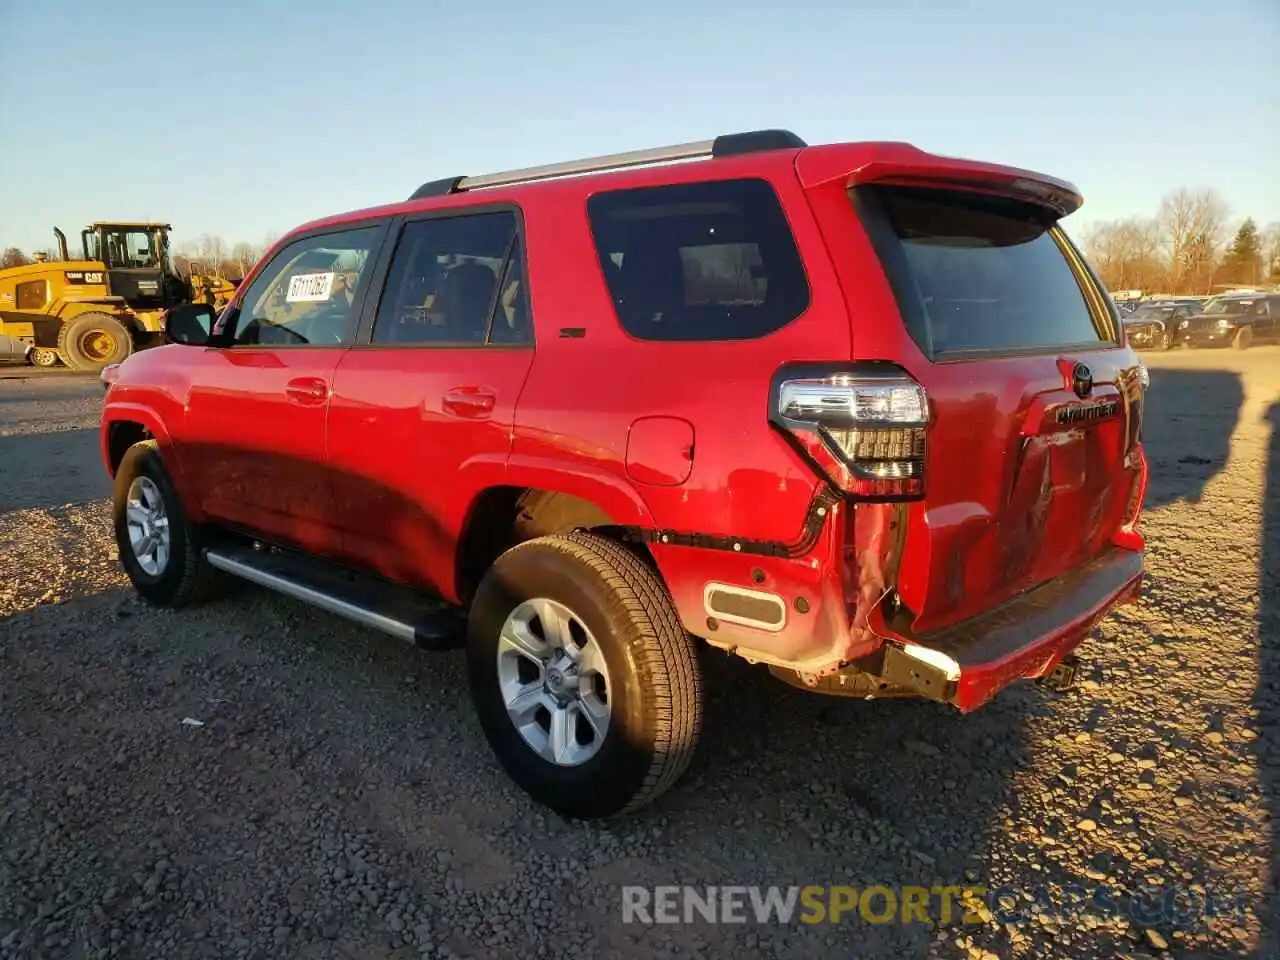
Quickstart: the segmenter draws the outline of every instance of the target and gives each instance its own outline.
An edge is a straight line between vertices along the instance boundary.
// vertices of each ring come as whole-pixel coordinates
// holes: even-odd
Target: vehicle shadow
[[[0,514],[20,509],[40,509],[101,498],[110,494],[111,484],[103,469],[98,450],[98,428],[85,428],[33,434],[0,435]]]
[[[1151,470],[1145,505],[1147,511],[1178,501],[1198,503],[1208,482],[1225,467],[1244,399],[1244,390],[1239,374],[1225,370],[1197,370],[1170,368],[1153,368],[1144,411],[1142,430]]]
[[[1258,906],[1263,926],[1257,958],[1280,956],[1280,836],[1277,832],[1280,821],[1280,399],[1268,406],[1264,419],[1271,429],[1266,451],[1259,570],[1258,644],[1258,679],[1253,704],[1260,725],[1256,757],[1259,783],[1269,820],[1265,828],[1270,832],[1269,861],[1263,903]]]

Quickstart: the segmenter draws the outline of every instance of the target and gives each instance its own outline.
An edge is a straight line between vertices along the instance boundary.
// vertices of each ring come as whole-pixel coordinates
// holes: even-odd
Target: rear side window
[[[647,341],[718,341],[760,338],[788,324],[808,308],[810,293],[799,252],[775,192],[765,180],[743,179],[619,190],[596,194],[588,200],[588,213],[601,264],[620,323],[631,336]]]
[[[1034,351],[1110,341],[1113,335],[1094,316],[1051,214],[1028,203],[932,189],[875,186],[855,188],[853,199],[892,284],[910,334],[926,355],[932,358],[972,352]]]
[[[512,210],[424,219],[407,223],[397,247],[377,314],[372,340],[375,344],[426,345],[482,345],[486,343],[524,343],[532,340],[521,268],[522,262],[517,239],[517,218]]]

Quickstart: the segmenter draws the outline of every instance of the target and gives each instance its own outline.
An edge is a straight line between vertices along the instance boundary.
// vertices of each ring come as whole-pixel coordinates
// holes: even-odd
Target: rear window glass
[[[627,332],[638,339],[674,341],[738,340],[760,337],[776,331],[800,315],[809,305],[809,289],[799,253],[777,197],[769,183],[754,178],[612,191],[596,194],[588,202],[588,213],[602,268],[620,321]]]
[[[883,262],[911,334],[926,355],[1047,349],[1110,340],[1110,335],[1099,328],[1069,261],[1053,233],[1053,217],[1032,205],[1004,199],[929,189],[878,186],[856,188],[853,197]]]

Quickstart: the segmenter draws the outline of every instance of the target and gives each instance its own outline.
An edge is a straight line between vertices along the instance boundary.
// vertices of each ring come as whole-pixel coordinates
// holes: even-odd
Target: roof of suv
[[[921,186],[932,177],[953,183],[962,177],[969,188],[1000,184],[1031,196],[1063,217],[1076,210],[1084,202],[1077,188],[1071,183],[1034,171],[930,153],[904,142],[885,141],[850,142],[811,146],[787,130],[761,130],[720,136],[715,139],[588,158],[473,177],[456,176],[425,182],[405,200],[352,211],[312,221],[297,228],[293,233],[321,229],[361,220],[473,204],[478,189],[492,202],[512,201],[514,191],[572,189],[576,191],[651,186],[673,182],[672,169],[680,168],[679,181],[756,173],[775,165],[792,168],[807,189],[835,182],[913,182]]]

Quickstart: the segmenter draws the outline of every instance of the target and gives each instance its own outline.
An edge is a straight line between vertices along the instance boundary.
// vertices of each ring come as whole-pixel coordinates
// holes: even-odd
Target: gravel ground
[[[531,806],[492,762],[468,705],[461,654],[424,654],[292,602],[249,589],[220,604],[176,615],[140,607],[124,585],[107,526],[107,483],[96,458],[97,382],[71,376],[0,373],[0,958],[19,957],[777,957],[941,957],[1277,956],[1271,826],[1280,756],[1280,348],[1237,353],[1155,355],[1147,437],[1155,473],[1147,509],[1151,584],[1145,600],[1114,615],[1091,644],[1084,688],[1062,697],[1024,684],[968,719],[929,704],[844,702],[792,691],[750,666],[710,654],[707,733],[689,776],[652,810],[606,827],[571,824]],[[847,916],[841,924],[622,925],[621,884],[899,885],[978,884],[1034,892],[1066,886],[1105,890],[1119,902],[1148,888],[1202,887],[1237,910],[1215,917],[1150,918],[991,915],[978,924],[871,923]]]

